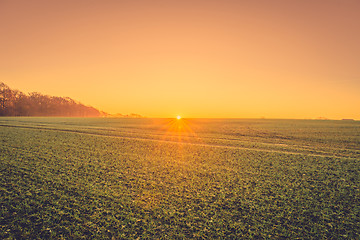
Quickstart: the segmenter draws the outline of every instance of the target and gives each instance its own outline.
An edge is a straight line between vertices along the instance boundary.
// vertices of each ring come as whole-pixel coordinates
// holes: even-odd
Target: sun
[[[177,116],[176,119],[179,120],[181,119],[181,116]]]

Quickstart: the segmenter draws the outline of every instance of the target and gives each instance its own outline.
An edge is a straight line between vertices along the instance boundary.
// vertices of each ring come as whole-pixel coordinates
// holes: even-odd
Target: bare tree
[[[88,117],[98,117],[103,115],[103,113],[96,109],[92,107],[86,106],[79,102],[67,97],[56,97],[52,96],[44,95],[40,93],[34,92],[26,94],[18,90],[13,90],[9,88],[5,83],[0,82],[0,116],[65,116]]]

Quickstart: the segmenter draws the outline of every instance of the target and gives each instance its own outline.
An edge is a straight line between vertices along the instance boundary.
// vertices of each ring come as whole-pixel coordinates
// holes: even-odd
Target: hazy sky
[[[70,97],[111,113],[136,113],[150,117],[172,117],[179,115],[186,117],[226,117],[315,118],[319,117],[360,119],[360,0],[268,0],[258,1],[200,0],[164,1],[150,0],[146,1],[74,0],[0,0],[0,79],[11,87],[27,92],[37,91],[45,94]]]

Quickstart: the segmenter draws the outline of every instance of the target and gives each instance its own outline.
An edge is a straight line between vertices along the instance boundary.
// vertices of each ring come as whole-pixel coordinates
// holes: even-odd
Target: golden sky
[[[123,1],[107,0],[42,0],[0,0],[0,79],[11,87],[27,92],[35,91],[50,95],[67,96],[110,113],[136,113],[149,117],[173,117],[180,115],[184,117],[281,118],[360,118],[360,1],[356,0],[271,0],[232,0],[184,0],[180,1],[136,0]]]

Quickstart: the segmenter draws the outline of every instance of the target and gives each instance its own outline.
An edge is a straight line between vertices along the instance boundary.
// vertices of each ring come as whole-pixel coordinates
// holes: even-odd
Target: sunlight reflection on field
[[[177,119],[164,119],[160,122],[161,121],[157,121],[155,124],[161,129],[159,129],[162,133],[163,135],[162,140],[166,140],[180,142],[187,142],[195,140],[199,141],[200,139],[199,135],[194,131],[194,127],[199,128],[190,120],[181,118],[179,119],[175,118]]]

